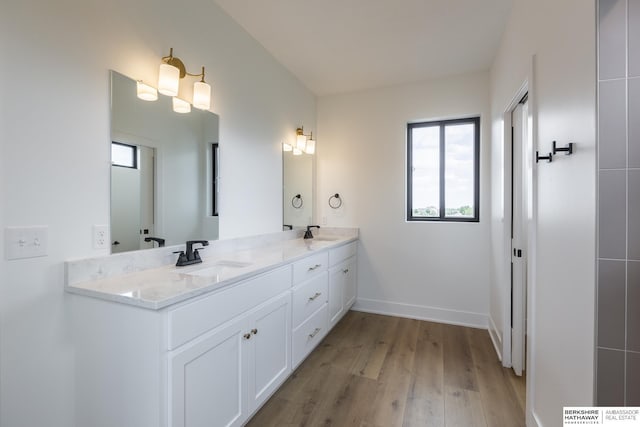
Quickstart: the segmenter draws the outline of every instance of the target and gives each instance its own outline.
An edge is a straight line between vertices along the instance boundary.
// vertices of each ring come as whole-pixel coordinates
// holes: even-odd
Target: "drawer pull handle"
[[[309,335],[310,338],[314,338],[318,333],[322,329],[318,328],[314,328],[316,329],[310,334]]]
[[[317,268],[321,267],[321,264],[315,264],[315,266],[311,267],[308,268],[308,271],[312,271],[317,269]]]
[[[243,335],[244,339],[249,340],[251,338],[251,334],[248,333]]]
[[[344,269],[341,271],[345,274],[347,274],[349,271],[348,267],[347,269]]]
[[[313,301],[319,297],[320,295],[321,297],[321,293],[315,293],[315,295],[311,297],[309,297],[309,301]]]
[[[258,330],[254,328],[254,329],[251,330],[251,333],[255,335],[258,333]]]

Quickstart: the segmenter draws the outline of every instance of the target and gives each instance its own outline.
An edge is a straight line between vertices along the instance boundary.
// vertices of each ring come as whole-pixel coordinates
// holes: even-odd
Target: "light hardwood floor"
[[[475,427],[524,427],[524,379],[515,377],[510,369],[502,368],[486,330],[350,311],[298,368],[249,423],[250,427],[336,426],[377,427],[403,426],[408,427]]]

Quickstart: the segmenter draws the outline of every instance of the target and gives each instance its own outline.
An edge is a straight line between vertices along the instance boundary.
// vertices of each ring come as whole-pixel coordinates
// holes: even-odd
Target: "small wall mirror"
[[[283,225],[286,230],[288,225],[296,228],[305,227],[313,223],[313,215],[314,185],[313,181],[314,156],[304,153],[300,155],[294,155],[292,151],[283,151]]]
[[[193,108],[190,113],[181,114],[173,111],[171,98],[159,94],[157,101],[143,101],[136,96],[136,81],[112,70],[111,80],[111,236],[113,253],[179,244],[192,239],[217,239],[219,234],[218,215],[219,170],[218,115]]]

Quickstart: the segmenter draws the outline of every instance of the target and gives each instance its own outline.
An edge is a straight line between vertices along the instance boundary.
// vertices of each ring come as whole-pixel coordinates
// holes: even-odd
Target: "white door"
[[[512,272],[512,366],[517,376],[521,376],[525,368],[526,351],[525,347],[527,270],[527,237],[526,233],[527,225],[527,192],[528,181],[526,177],[527,163],[531,157],[527,155],[528,128],[527,130],[528,114],[526,101],[517,105],[512,114],[512,129],[513,133],[512,144],[512,244],[511,252]]]
[[[328,303],[329,315],[329,329],[331,329],[339,320],[343,312],[344,306],[343,308],[344,298],[343,294],[345,279],[345,274],[342,266],[337,266],[329,271],[329,299]]]
[[[241,425],[247,415],[246,371],[248,348],[246,341],[248,322],[244,317],[205,336],[206,337],[169,358],[170,370],[169,400],[171,409],[170,419],[172,427],[229,427]]]
[[[352,306],[355,301],[356,297],[356,277],[355,273],[356,271],[355,256],[346,261],[341,267],[342,272],[344,276],[343,302],[344,310],[348,310]]]
[[[115,165],[111,167],[111,229],[112,253],[131,251],[140,249],[139,241],[140,239],[140,172],[138,168],[123,167]]]
[[[287,377],[291,369],[290,353],[291,343],[290,339],[291,335],[291,295],[288,291],[286,294],[255,310],[250,316],[249,321],[251,338],[247,341],[250,346],[247,373],[248,377],[249,407],[250,414],[267,399]]]

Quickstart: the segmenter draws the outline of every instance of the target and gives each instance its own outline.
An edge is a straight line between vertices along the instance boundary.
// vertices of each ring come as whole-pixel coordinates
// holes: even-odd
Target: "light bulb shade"
[[[307,140],[305,135],[299,134],[298,133],[296,140],[296,148],[301,151],[305,150]]]
[[[293,146],[290,144],[285,142],[284,144],[283,142],[283,151],[288,152],[292,151],[293,150]]]
[[[293,155],[297,156],[302,155],[302,150],[298,149],[297,147],[293,147]]]
[[[137,97],[143,100],[148,101],[156,101],[158,98],[158,94],[156,89],[146,84],[141,81],[137,81]]]
[[[180,71],[178,68],[173,66],[166,63],[162,63],[159,68],[158,91],[162,94],[169,96],[177,96],[179,87]]]
[[[189,113],[191,110],[191,104],[179,98],[175,97],[173,97],[173,108],[174,112],[179,113]]]
[[[211,94],[211,86],[204,82],[200,81],[195,83],[193,89],[193,103],[194,107],[204,110],[208,110],[210,108]]]
[[[312,139],[308,139],[310,140],[307,140],[305,151],[308,154],[313,155],[315,152],[316,141]]]

